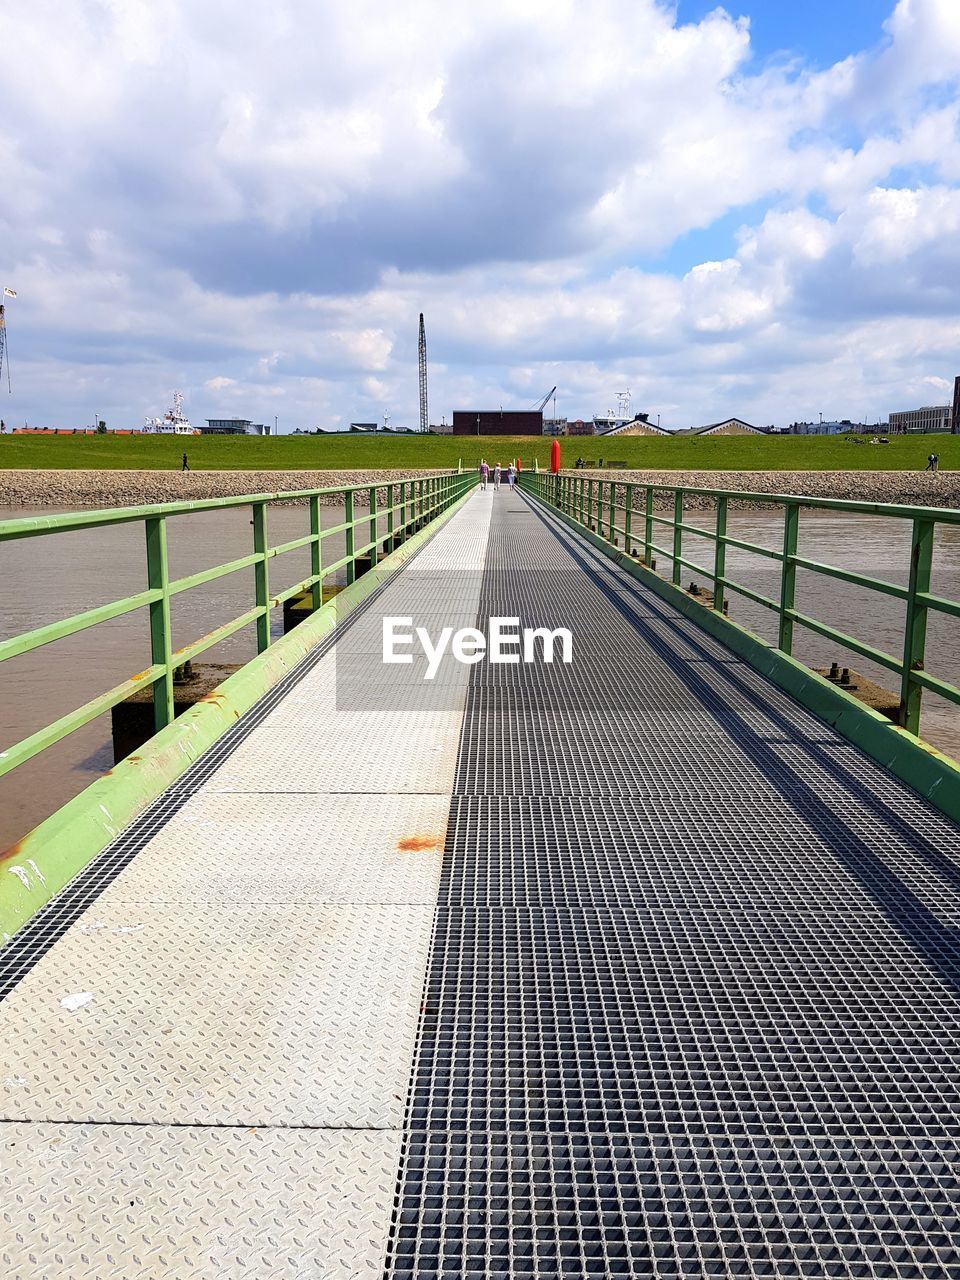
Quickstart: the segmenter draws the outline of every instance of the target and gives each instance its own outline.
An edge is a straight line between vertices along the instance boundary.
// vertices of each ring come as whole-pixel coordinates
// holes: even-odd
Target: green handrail
[[[358,575],[357,561],[366,555],[375,566],[381,542],[388,551],[400,545],[410,534],[458,501],[478,480],[478,475],[454,472],[428,477],[416,477],[370,485],[338,486],[151,505],[0,521],[0,542],[141,521],[145,529],[147,586],[146,590],[0,641],[0,663],[141,608],[149,609],[150,667],[0,752],[0,778],[145,687],[152,687],[155,730],[164,729],[174,718],[173,671],[245,627],[256,625],[258,653],[270,644],[269,613],[297,594],[310,591],[313,608],[321,607],[323,581],[342,567],[349,583]],[[253,553],[173,581],[169,576],[166,520],[206,511],[237,507],[252,508]],[[252,566],[254,570],[254,600],[251,608],[176,651],[172,648],[170,600],[174,595]],[[274,502],[308,499],[310,534],[270,547],[268,532],[268,507]],[[305,579],[282,592],[270,594],[268,569],[271,559],[309,545],[312,571]],[[345,520],[327,529],[321,528],[320,501],[327,496],[344,499]],[[344,533],[346,555],[330,564],[323,563],[323,540]],[[353,496],[359,491],[367,495],[368,510],[356,516]],[[377,490],[387,490],[387,506],[377,510]],[[386,514],[387,533],[381,537],[376,521]],[[356,538],[360,526],[366,537]]]
[[[683,567],[702,575],[714,583],[713,611],[723,614],[731,591],[772,611],[778,618],[777,650],[793,657],[795,626],[807,629],[884,667],[899,676],[898,725],[919,737],[923,690],[927,689],[960,706],[960,688],[925,672],[927,619],[930,611],[960,618],[960,602],[931,593],[930,586],[936,525],[960,526],[960,511],[935,508],[649,483],[643,487],[643,505],[636,505],[635,484],[610,482],[609,522],[604,520],[602,490],[598,509],[594,500],[594,480],[574,474],[521,473],[521,485],[532,494],[615,545],[620,534],[627,554],[634,555],[633,543],[639,541],[632,527],[634,509],[644,516],[641,562],[653,572],[655,553],[670,561],[669,580],[679,587]],[[911,521],[911,554],[907,587],[805,557],[798,553],[800,513],[804,507]],[[900,654],[894,656],[796,609],[796,571],[801,569],[905,601],[904,635]],[[781,548],[775,550],[732,536],[726,531],[730,500],[782,508],[784,520]],[[726,570],[726,551],[729,546],[780,564],[780,583],[774,599],[730,578]],[[716,517],[713,529],[689,525],[683,519],[685,498],[696,496],[714,500]],[[692,534],[714,543],[713,570],[692,562],[683,555],[683,535]],[[670,515],[654,514],[655,494],[671,495]],[[653,540],[655,525],[672,532],[672,545],[666,548]],[[614,512],[623,512],[623,525],[617,523]]]

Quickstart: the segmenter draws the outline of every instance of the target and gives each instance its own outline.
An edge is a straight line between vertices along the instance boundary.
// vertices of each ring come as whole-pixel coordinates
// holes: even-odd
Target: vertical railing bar
[[[673,559],[672,572],[672,582],[676,585],[681,585],[682,569],[681,561],[682,553],[682,547],[684,499],[684,491],[681,487],[675,490],[674,509]]]
[[[654,488],[651,484],[646,486],[645,503],[644,557],[644,563],[647,568],[652,568],[653,518]]]
[[[374,568],[378,562],[378,520],[377,497],[377,486],[375,485],[368,489],[369,517],[369,536],[368,540],[371,544],[369,554],[370,564]]]
[[[270,616],[269,601],[267,504],[263,502],[253,503],[254,551],[258,558],[254,565],[255,593],[255,604],[262,610],[256,621],[258,654],[264,652],[270,645]]]
[[[793,620],[789,615],[795,605],[796,569],[795,557],[797,553],[800,507],[798,503],[787,503],[784,510],[783,551],[781,563],[781,580],[778,648],[784,653],[790,655],[792,651],[794,629]]]
[[[725,576],[726,540],[727,528],[728,500],[726,496],[720,496],[716,502],[716,515],[714,561],[714,609],[718,612],[723,613],[725,600],[725,588],[723,580]]]
[[[311,575],[316,579],[311,586],[311,606],[314,611],[322,606],[322,553],[320,497],[315,494],[310,497],[309,505],[310,509],[310,528],[312,539],[310,547],[311,559]]]
[[[161,597],[149,605],[151,663],[164,665],[164,674],[153,686],[154,728],[158,731],[170,724],[174,717],[174,706],[170,598],[169,593],[169,569],[165,519],[161,516],[146,518],[145,523],[148,588],[162,591]]]
[[[346,580],[348,585],[353,583],[356,578],[355,546],[354,505],[354,493],[352,489],[347,489],[345,495],[345,509],[344,522],[346,526],[345,533],[345,555],[347,559],[346,570]]]
[[[910,572],[906,605],[900,699],[898,722],[904,728],[919,737],[923,689],[913,678],[913,673],[924,669],[928,609],[916,596],[921,592],[929,592],[931,575],[935,528],[934,520],[917,518],[912,524]]]

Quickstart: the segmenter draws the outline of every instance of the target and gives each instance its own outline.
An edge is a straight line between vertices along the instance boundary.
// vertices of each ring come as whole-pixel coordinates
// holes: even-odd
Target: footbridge
[[[894,656],[901,710],[891,721],[792,657],[792,629],[816,622],[795,601],[801,498],[784,498],[777,644],[763,642],[723,614],[737,586],[725,569],[729,496],[718,490],[712,530],[629,485],[532,474],[518,488],[480,491],[469,475],[392,486],[323,529],[318,493],[310,497],[308,617],[281,639],[270,633],[272,555],[264,512],[282,494],[253,497],[255,550],[232,567],[253,572],[259,656],[196,707],[173,720],[169,601],[182,587],[167,572],[163,522],[190,514],[174,507],[76,516],[93,530],[118,518],[145,523],[150,573],[138,604],[150,617],[154,665],[137,679],[154,690],[158,735],[8,851],[0,868],[0,901],[8,939],[0,955],[0,1260],[6,1278],[243,1277],[324,1280],[431,1277],[947,1277],[960,1275],[960,772],[918,737],[921,692],[951,692],[923,651],[926,614],[960,609],[929,590],[934,528],[955,513],[894,509],[913,536],[909,582],[888,585],[905,603],[904,651]],[[9,769],[105,708],[98,703],[0,756]],[[711,537],[710,596],[684,590],[693,537]],[[521,639],[491,661],[499,618],[535,633],[528,662]],[[3,659],[55,640],[36,632],[4,641]],[[42,535],[41,520],[0,523],[0,540]],[[547,663],[544,633],[570,632],[570,662],[558,637]],[[344,590],[325,604],[320,587],[338,573]]]

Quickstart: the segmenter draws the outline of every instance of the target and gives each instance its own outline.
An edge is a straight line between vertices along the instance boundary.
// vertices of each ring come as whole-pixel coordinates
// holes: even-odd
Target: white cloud
[[[289,426],[393,412],[396,421],[416,419],[416,318],[426,311],[435,417],[462,400],[532,403],[558,382],[560,407],[582,415],[604,407],[621,384],[683,424],[735,411],[762,421],[803,416],[797,401],[813,392],[846,417],[932,390],[955,373],[960,214],[960,6],[952,0],[901,0],[861,48],[829,69],[753,65],[748,21],[718,9],[700,22],[677,26],[671,6],[654,0],[494,0],[484,5],[418,0],[393,11],[371,0],[336,7],[290,0],[242,14],[223,0],[93,0],[66,9],[54,0],[36,0],[5,17],[5,111],[0,123],[0,159],[7,198],[0,215],[9,279],[21,292],[10,318],[17,393],[9,416],[72,423],[94,393],[115,421],[136,421],[178,384],[191,391],[197,416],[206,397],[225,395],[247,416],[266,414],[281,399]],[[683,235],[701,228],[707,237],[700,261],[683,261]],[[709,229],[739,214],[746,222],[736,238]],[[670,250],[680,265],[658,268],[655,255]]]

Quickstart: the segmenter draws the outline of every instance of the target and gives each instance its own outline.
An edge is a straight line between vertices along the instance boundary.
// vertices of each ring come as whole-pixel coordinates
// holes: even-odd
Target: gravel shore
[[[199,471],[193,472],[134,470],[0,470],[0,506],[114,507],[358,484],[373,484],[438,474],[438,470],[396,470],[336,471]],[[868,471],[797,472],[586,470],[571,474],[623,484],[687,486],[770,493],[795,494],[851,500],[960,508],[960,472]],[[711,507],[711,499],[688,496],[687,508]],[[634,494],[637,506],[643,502],[642,490]]]
[[[0,506],[51,506],[71,508],[90,507],[107,508],[301,490],[356,484],[365,485],[442,474],[438,469],[414,471],[397,469],[338,471],[198,471],[192,472],[149,470],[64,470],[0,470]]]

